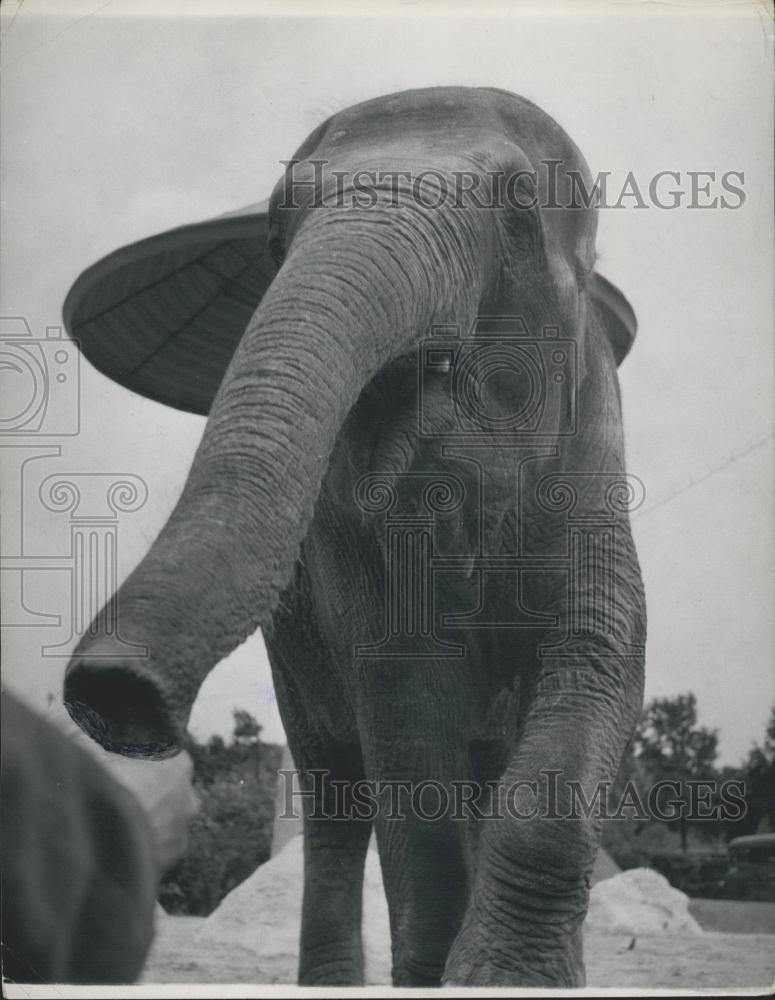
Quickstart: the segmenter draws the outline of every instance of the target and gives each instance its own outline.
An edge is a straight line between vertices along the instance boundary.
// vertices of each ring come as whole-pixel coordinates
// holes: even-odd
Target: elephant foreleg
[[[501,781],[499,817],[485,821],[471,899],[459,934],[453,944],[443,974],[446,985],[576,987],[585,984],[580,932],[588,904],[589,878],[597,846],[601,819],[573,805],[574,787],[581,790],[587,803],[593,802],[596,787],[614,778],[623,749],[637,717],[642,695],[642,673],[640,660],[600,658],[591,652],[578,661],[544,660],[516,748]]]

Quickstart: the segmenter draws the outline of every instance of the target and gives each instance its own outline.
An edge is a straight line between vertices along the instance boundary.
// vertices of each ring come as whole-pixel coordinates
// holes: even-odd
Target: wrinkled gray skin
[[[354,656],[355,646],[381,641],[385,618],[384,518],[362,511],[352,494],[365,473],[452,472],[465,483],[468,506],[446,520],[445,551],[472,555],[479,521],[475,464],[440,454],[457,426],[443,369],[425,401],[439,438],[417,436],[417,349],[432,324],[458,324],[467,331],[477,315],[521,315],[532,332],[554,323],[578,345],[577,434],[560,437],[555,409],[539,428],[545,448],[515,476],[518,452],[491,447],[481,450],[486,553],[514,554],[520,530],[524,555],[563,555],[568,519],[549,517],[535,500],[538,482],[546,473],[618,472],[625,468],[615,358],[586,288],[594,263],[595,210],[423,210],[403,184],[395,206],[388,187],[374,208],[278,210],[281,185],[272,200],[272,248],[282,267],[256,312],[221,385],[181,499],[154,546],[118,593],[122,636],[150,646],[147,661],[111,659],[111,639],[87,636],[69,666],[65,693],[71,712],[96,739],[118,752],[163,756],[177,751],[198,688],[212,667],[258,627],[264,628],[283,720],[297,767],[328,769],[337,779],[542,780],[541,769],[556,769],[590,793],[595,782],[613,778],[641,705],[645,612],[639,569],[625,513],[618,517],[611,630],[583,551],[569,582],[562,571],[524,574],[521,605],[556,617],[534,628],[442,627],[438,615],[475,609],[481,577],[470,562],[436,582],[437,634],[466,645],[463,658],[381,658]],[[458,819],[389,821],[381,811],[375,823],[390,912],[394,983],[547,986],[582,985],[581,931],[598,832],[595,820],[539,818],[481,823],[475,835]],[[559,201],[567,190],[566,169],[588,170],[579,152],[553,120],[518,96],[488,89],[438,88],[386,96],[340,112],[315,131],[297,153],[296,179],[312,175],[307,158],[328,160],[330,169],[503,170],[507,175],[549,159],[561,159]],[[372,822],[307,820],[300,983],[362,983],[361,876]],[[421,480],[398,480],[402,509],[422,511]],[[509,573],[490,580],[484,603],[508,602]],[[513,411],[512,388],[494,381],[488,406]],[[595,514],[602,504],[596,490],[582,490],[575,513]],[[578,628],[563,640],[573,605]],[[557,656],[537,647],[563,642]]]

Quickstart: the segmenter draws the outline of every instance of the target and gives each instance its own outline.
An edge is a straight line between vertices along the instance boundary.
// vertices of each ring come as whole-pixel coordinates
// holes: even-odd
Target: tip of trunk
[[[64,703],[71,717],[85,732],[106,750],[126,756],[157,759],[173,756],[181,749],[183,735],[161,691],[154,681],[141,673],[134,664],[120,661],[107,665],[101,661],[75,660],[68,670],[65,682]]]

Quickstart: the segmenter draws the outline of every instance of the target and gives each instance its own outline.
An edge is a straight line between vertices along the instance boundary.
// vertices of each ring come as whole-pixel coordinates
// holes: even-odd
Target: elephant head
[[[149,552],[118,591],[116,629],[103,614],[79,643],[66,673],[65,700],[71,714],[102,746],[126,754],[165,757],[179,748],[196,693],[211,668],[270,618],[299,553],[341,425],[366,385],[390,362],[413,351],[434,325],[455,325],[467,330],[481,314],[519,314],[536,327],[551,321],[577,342],[582,371],[586,331],[592,321],[605,325],[616,362],[625,355],[634,333],[634,317],[622,296],[595,271],[595,209],[578,203],[579,184],[591,189],[590,174],[578,149],[551,118],[524,98],[492,89],[436,88],[387,95],[340,111],[314,131],[287,165],[265,211],[253,209],[138,243],[99,262],[76,281],[65,306],[66,325],[94,365],[131,390],[209,418],[179,502]],[[128,643],[148,651],[146,655],[127,655]]]

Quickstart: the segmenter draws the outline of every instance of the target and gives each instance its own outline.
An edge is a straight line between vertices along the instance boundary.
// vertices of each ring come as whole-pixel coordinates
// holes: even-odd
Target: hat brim
[[[630,351],[637,332],[637,319],[631,306],[619,289],[598,272],[594,272],[588,285],[588,290],[600,311],[606,334],[611,344],[616,364],[618,367]]]
[[[71,288],[63,308],[65,326],[89,362],[112,380],[140,395],[187,412],[207,415],[229,362],[251,318],[277,271],[268,249],[268,220],[265,202],[208,221],[179,227],[121,248],[84,271]],[[637,327],[636,316],[624,296],[598,272],[593,274],[589,290],[598,306],[618,365],[631,348]]]
[[[67,330],[89,362],[98,370],[131,391],[161,403],[196,414],[207,415],[227,367],[252,316],[277,271],[267,248],[268,224],[265,202],[206,222],[183,226],[129,245],[105,257],[81,274],[66,297],[62,316]]]

